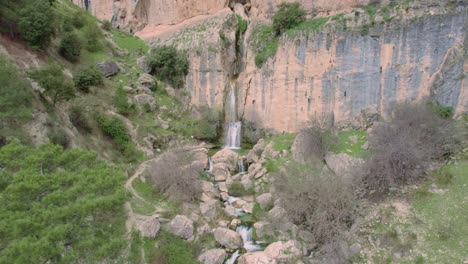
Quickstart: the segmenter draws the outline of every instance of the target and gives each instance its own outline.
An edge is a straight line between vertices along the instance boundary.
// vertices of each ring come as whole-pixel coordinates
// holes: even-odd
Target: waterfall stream
[[[242,159],[239,159],[238,162],[238,167],[239,173],[243,175],[244,174],[246,174],[246,170],[244,162]]]
[[[241,124],[242,123],[237,120],[237,115],[236,100],[235,91],[233,86],[231,86],[231,90],[229,96],[229,118],[227,126],[227,131],[226,135],[225,148],[234,149],[240,149],[241,137]]]
[[[262,250],[262,246],[259,245],[255,243],[252,239],[252,227],[245,225],[239,225],[241,226],[237,227],[236,231],[241,237],[243,241],[243,247],[246,251],[247,252],[251,252],[258,251]],[[238,257],[242,255],[238,249],[237,251],[236,251],[232,254],[230,258],[226,260],[225,264],[234,264]]]

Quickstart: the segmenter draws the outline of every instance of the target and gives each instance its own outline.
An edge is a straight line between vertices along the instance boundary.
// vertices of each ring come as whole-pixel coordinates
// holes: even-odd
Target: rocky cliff
[[[468,108],[468,82],[465,78],[468,66],[467,59],[467,22],[468,13],[466,3],[450,1],[414,1],[410,3],[401,1],[381,1],[382,10],[373,14],[361,8],[370,1],[360,0],[337,1],[301,0],[309,15],[316,17],[335,16],[318,29],[298,31],[280,38],[277,54],[259,68],[255,64],[255,51],[250,40],[256,37],[255,28],[269,21],[280,0],[237,1],[205,1],[201,4],[194,1],[122,1],[90,2],[90,8],[100,19],[110,15],[114,22],[128,28],[141,29],[135,34],[154,45],[169,44],[189,51],[191,62],[190,71],[186,80],[186,88],[191,96],[191,102],[196,105],[206,104],[218,108],[223,108],[230,86],[236,87],[238,112],[245,122],[252,121],[258,125],[280,132],[295,132],[311,118],[324,118],[336,122],[347,120],[358,115],[365,110],[387,115],[397,102],[420,100],[430,100],[453,107],[457,113],[467,112]],[[235,33],[239,22],[237,15],[249,22],[247,32],[240,34]],[[115,22],[124,17],[123,22]]]

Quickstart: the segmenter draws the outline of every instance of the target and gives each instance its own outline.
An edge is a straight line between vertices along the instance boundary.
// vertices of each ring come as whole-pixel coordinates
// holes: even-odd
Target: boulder
[[[264,209],[268,207],[272,204],[272,194],[270,193],[265,193],[256,197],[256,200],[259,205],[261,209]]]
[[[219,151],[212,157],[214,164],[221,163],[225,164],[227,169],[230,171],[234,171],[237,170],[239,155],[231,150],[226,148]]]
[[[227,186],[225,182],[220,182],[218,185],[220,193],[221,192],[226,192],[227,194],[228,190]]]
[[[134,99],[137,105],[141,111],[145,111],[148,110],[153,111],[155,110],[157,105],[156,102],[156,101],[153,96],[146,94],[139,94],[134,97]]]
[[[232,207],[234,206],[228,205],[224,208],[225,213],[229,216],[232,217],[236,217],[237,215],[236,208]]]
[[[246,203],[243,207],[242,205],[242,210],[244,210],[244,212],[249,214],[253,213],[254,204],[252,203]]]
[[[303,252],[301,243],[295,240],[290,240],[286,242],[279,241],[271,244],[266,248],[265,248],[264,252],[279,263],[290,263],[295,260],[303,256]]]
[[[265,145],[265,143],[263,139],[260,139],[257,143],[249,152],[246,156],[246,158],[245,158],[247,163],[254,163],[258,162],[264,149]]]
[[[210,200],[206,202],[200,204],[200,211],[203,216],[209,221],[211,221],[215,219],[217,215],[217,208],[218,202],[215,200]]]
[[[218,192],[214,186],[213,183],[206,181],[201,181],[201,184],[203,192],[209,197],[213,198],[217,198],[219,197],[219,193]]]
[[[136,222],[135,223],[136,227],[140,232],[143,237],[151,238],[155,238],[158,234],[160,230],[161,225],[160,224],[157,217],[152,216],[152,217],[138,215],[135,217]]]
[[[137,59],[137,66],[141,69],[146,73],[150,74],[152,70],[151,68],[148,64],[145,56],[143,56]]]
[[[259,221],[261,222],[256,222],[254,225],[255,231],[256,229],[256,234],[257,238],[261,239],[268,235],[272,235],[273,233],[272,226],[269,222],[265,221]]]
[[[169,224],[169,231],[173,234],[184,239],[190,239],[193,235],[194,226],[193,225],[193,220],[183,215],[177,215]]]
[[[238,260],[238,264],[277,264],[276,260],[270,257],[269,255],[262,251],[256,251],[258,252],[254,252],[243,254]]]
[[[351,183],[353,175],[353,171],[358,167],[364,163],[363,159],[350,156],[344,153],[335,154],[333,153],[328,153],[325,158],[326,162],[328,166],[336,175]]]
[[[303,129],[297,134],[291,147],[291,151],[293,159],[297,162],[303,164],[311,163],[315,164],[319,164],[323,161],[316,157],[314,156],[316,155],[311,155],[310,150],[306,147],[304,147],[310,144],[306,143],[310,141],[310,135],[311,137],[309,130],[305,129]]]
[[[102,61],[97,63],[96,64],[97,68],[99,69],[103,76],[107,78],[115,75],[119,73],[120,72],[120,68],[117,64],[116,62],[110,61]]]
[[[196,170],[197,171],[201,172],[209,168],[209,161],[208,150],[204,148],[200,148],[192,151],[191,152],[191,157],[193,160],[191,164],[192,168]]]
[[[214,234],[215,240],[223,246],[229,249],[237,249],[241,247],[243,242],[242,239],[239,234],[236,233],[236,232],[226,228],[217,228],[214,230]]]
[[[128,86],[124,86],[123,89],[126,93],[132,94],[134,92],[132,87]]]
[[[156,80],[150,74],[144,73],[140,75],[140,76],[138,79],[138,85],[141,87],[143,87],[153,91],[156,89]]]
[[[206,264],[223,264],[226,257],[226,251],[222,249],[211,249],[206,251],[198,257],[198,259],[201,263]]]
[[[268,213],[269,217],[273,218],[271,219],[279,220],[284,219],[284,218],[287,214],[287,212],[282,207],[276,206],[275,205]]]

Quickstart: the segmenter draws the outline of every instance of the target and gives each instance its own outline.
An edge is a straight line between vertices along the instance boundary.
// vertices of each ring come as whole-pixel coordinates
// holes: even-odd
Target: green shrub
[[[134,106],[133,104],[129,104],[127,95],[122,86],[120,84],[116,90],[113,98],[114,104],[116,107],[119,113],[123,115],[127,115],[134,111]]]
[[[273,17],[273,27],[278,36],[279,35],[289,29],[299,24],[305,20],[306,13],[304,9],[302,8],[301,4],[296,2],[297,3],[282,3],[278,6],[278,10]]]
[[[123,120],[118,117],[114,116],[108,116],[98,112],[95,115],[95,119],[98,125],[98,126],[105,135],[111,138],[118,148],[122,153],[132,152],[133,151],[131,142],[131,138],[127,127]]]
[[[275,56],[279,45],[279,41],[275,34],[273,27],[265,25],[258,25],[254,30],[251,36],[255,36],[255,40],[252,42],[255,53],[255,62],[257,67],[261,67],[269,58]]]
[[[72,23],[75,28],[80,29],[86,24],[86,18],[83,12],[84,11],[78,10],[80,11],[77,11],[72,15],[71,20]]]
[[[32,96],[30,84],[26,81],[24,77],[20,75],[12,63],[0,55],[0,138],[14,134],[20,129],[22,125],[31,119],[32,115]]]
[[[48,137],[51,143],[62,146],[62,147],[67,148],[70,140],[68,136],[63,130],[59,129],[56,129],[51,132],[48,133]]]
[[[105,19],[102,23],[102,29],[107,30],[105,31],[110,31],[112,29],[112,25],[110,21],[106,20]]]
[[[171,46],[160,46],[152,49],[147,59],[148,64],[151,68],[153,72],[159,79],[168,81],[170,84],[176,88],[180,88],[184,83],[184,77],[188,74],[189,66],[189,62],[186,54],[178,51],[175,47]]]
[[[92,131],[91,126],[85,111],[84,107],[83,107],[79,105],[74,105],[70,107],[69,113],[69,117],[70,121],[77,129],[86,133],[90,133]]]
[[[62,39],[59,48],[59,54],[67,60],[72,62],[76,62],[79,58],[81,53],[81,44],[80,40],[76,34],[72,33],[66,33]]]
[[[50,42],[55,33],[54,22],[54,11],[50,4],[44,1],[29,1],[24,8],[20,11],[18,24],[19,30],[21,34],[28,44],[33,47],[43,48],[47,46]]]
[[[230,195],[236,197],[240,197],[248,195],[253,195],[254,193],[254,192],[253,188],[245,189],[242,183],[238,181],[234,181],[229,187],[228,192]]]
[[[95,52],[101,49],[100,43],[100,39],[103,37],[102,34],[101,30],[95,25],[97,24],[92,23],[87,26],[84,31],[85,46],[86,50],[90,51],[91,52]]]
[[[190,243],[167,232],[162,231],[158,238],[158,249],[156,250],[155,259],[153,263],[181,264],[199,264],[194,253],[195,253]]]
[[[447,168],[443,168],[436,172],[434,176],[436,181],[437,185],[444,187],[451,183],[454,177],[453,173],[448,169]]]
[[[103,77],[101,72],[94,66],[86,66],[88,67],[83,67],[78,70],[74,75],[73,79],[76,87],[83,92],[88,93],[91,86],[95,86],[99,85],[103,83]]]
[[[60,100],[68,100],[74,97],[75,92],[73,86],[70,81],[66,78],[63,72],[63,68],[59,65],[54,63],[44,67],[40,68],[29,73],[29,76],[33,79],[38,82],[40,86],[44,89],[46,94],[52,97],[54,103]]]
[[[437,103],[429,103],[429,105],[434,112],[440,117],[444,119],[452,118],[454,114],[454,112],[453,107],[448,106],[444,106]]]
[[[248,22],[241,17],[240,15],[236,15],[237,19],[237,30],[240,34],[244,34],[246,31],[248,26]]]

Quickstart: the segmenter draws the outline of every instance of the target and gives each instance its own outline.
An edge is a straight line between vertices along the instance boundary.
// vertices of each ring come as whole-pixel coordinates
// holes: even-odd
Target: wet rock
[[[270,193],[265,193],[256,197],[256,200],[259,205],[261,209],[264,209],[268,207],[272,204],[272,194]]]
[[[189,239],[193,236],[193,232],[194,228],[193,225],[193,221],[187,217],[183,215],[177,215],[169,224],[169,231],[173,234],[184,239]]]
[[[243,254],[238,260],[238,264],[277,264],[277,261],[264,252],[260,251],[256,252],[254,252]]]
[[[217,215],[217,210],[218,202],[215,200],[211,200],[200,204],[200,211],[204,218],[208,220],[209,221],[211,221],[215,219]]]
[[[247,202],[241,199],[235,201],[231,204],[236,208],[242,208],[245,204],[246,206]]]
[[[272,258],[276,260],[280,263],[288,263],[299,258],[303,256],[303,252],[301,243],[295,240],[290,240],[286,242],[279,241],[271,244],[263,251]]]
[[[198,259],[201,263],[206,264],[221,264],[223,263],[225,258],[226,258],[226,251],[222,249],[211,249],[206,251],[198,257]]]
[[[231,228],[229,229],[236,230],[239,225],[241,224],[241,220],[237,219],[233,219],[230,224],[229,226]]]
[[[115,75],[119,73],[120,72],[120,68],[117,64],[116,62],[110,61],[102,61],[97,63],[96,62],[96,66],[100,71],[105,78],[110,77]]]
[[[138,79],[138,84],[139,86],[150,90],[153,91],[156,89],[156,80],[151,75],[144,73],[140,75],[140,76]]]
[[[157,217],[152,217],[137,215],[136,218],[136,227],[140,232],[143,237],[151,238],[155,238],[158,234],[160,230],[160,222],[159,222]]]
[[[141,111],[145,111],[150,110],[148,111],[153,111],[155,110],[157,106],[156,101],[153,96],[146,94],[139,94],[134,97],[134,99],[137,105]]]
[[[221,244],[223,246],[229,249],[237,249],[241,247],[242,245],[242,239],[239,234],[236,233],[236,232],[226,228],[216,228],[214,231],[214,236],[217,242]]]

